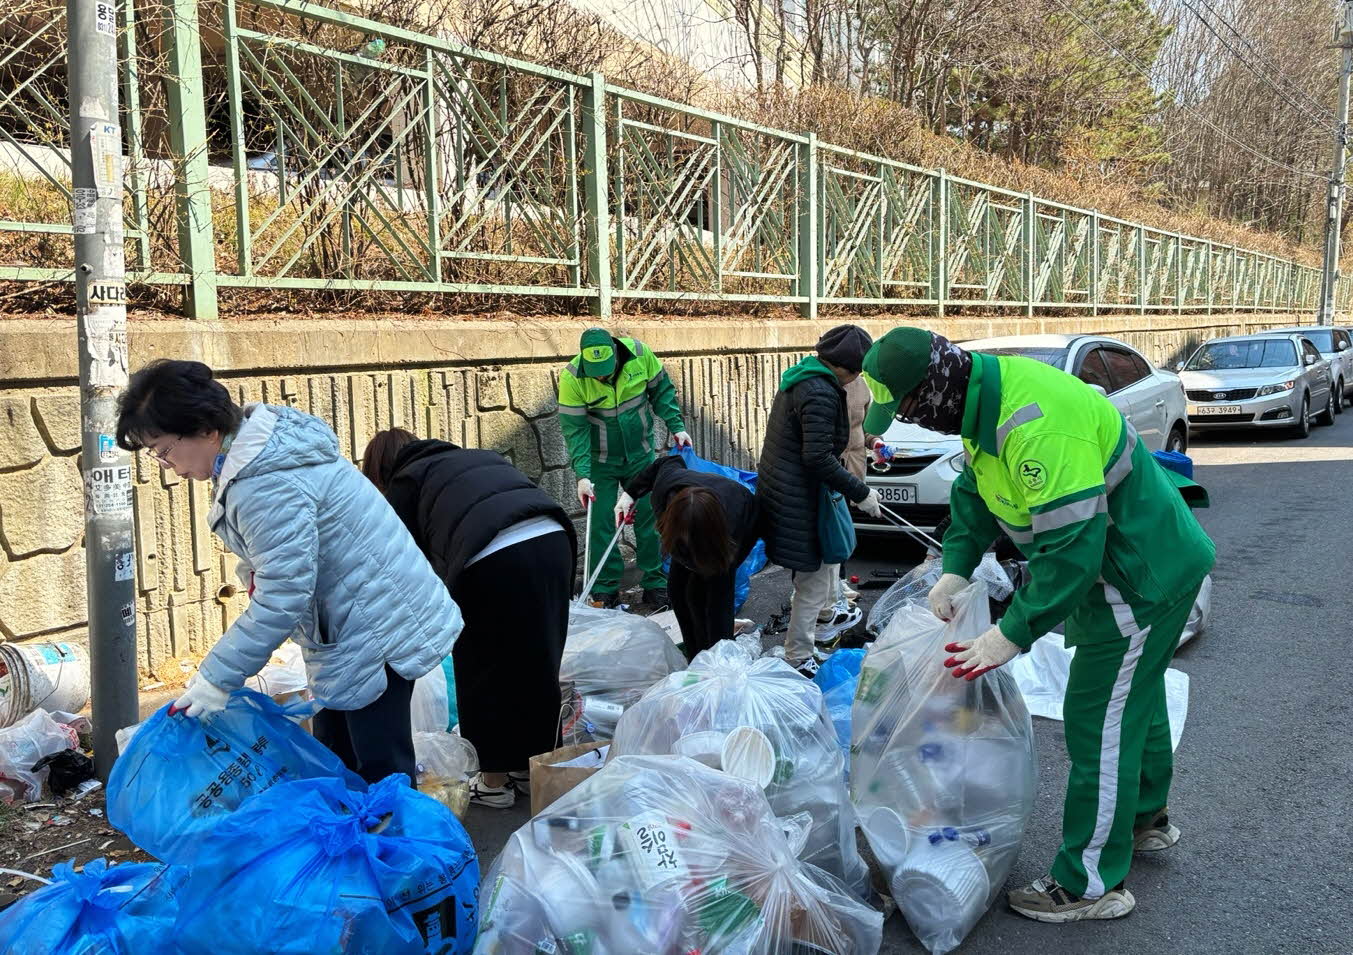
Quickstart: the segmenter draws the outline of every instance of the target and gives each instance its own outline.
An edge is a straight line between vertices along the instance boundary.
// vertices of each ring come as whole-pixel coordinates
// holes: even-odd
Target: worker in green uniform
[[[634,480],[655,458],[654,422],[661,417],[678,447],[690,447],[691,439],[685,428],[673,383],[653,351],[634,338],[616,338],[603,328],[590,328],[581,335],[579,354],[561,371],[558,394],[560,423],[572,466],[578,478],[577,493],[583,508],[593,507],[608,519],[614,508],[620,487]],[[643,603],[656,607],[668,605],[666,582],[651,502],[645,497],[638,502],[633,518],[638,564],[642,571]],[[609,554],[591,591],[595,606],[616,607],[624,563],[618,547]],[[590,565],[585,569],[588,580],[614,532],[613,521],[593,517],[590,530]]]
[[[928,596],[936,616],[950,619],[955,597],[1001,531],[1027,555],[1031,581],[1017,592],[1004,619],[974,640],[947,646],[952,675],[972,679],[1003,664],[1064,621],[1067,644],[1076,649],[1064,698],[1065,738],[1071,765],[1063,816],[1063,841],[1049,875],[1009,894],[1009,905],[1022,915],[1048,923],[1123,917],[1136,906],[1124,883],[1134,851],[1166,850],[1181,836],[1166,812],[1173,764],[1163,678],[1216,549],[1180,494],[1191,482],[1158,465],[1132,427],[1105,397],[1072,376],[1030,358],[972,354],[921,328],[897,328],[875,343],[862,365],[874,401],[863,428],[881,435],[894,417],[962,438],[968,461],[950,491],[952,525],[943,539],[943,575]]]

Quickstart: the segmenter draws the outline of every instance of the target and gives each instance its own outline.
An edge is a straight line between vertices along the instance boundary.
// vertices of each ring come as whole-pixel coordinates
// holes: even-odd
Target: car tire
[[[1317,415],[1317,423],[1323,426],[1332,426],[1335,422],[1335,417],[1336,413],[1335,408],[1336,402],[1335,393],[1333,389],[1328,392],[1325,408]]]
[[[1338,396],[1338,402],[1341,414],[1344,402],[1347,400],[1351,407],[1353,404],[1353,399],[1347,393],[1347,388],[1342,378],[1336,392]]]
[[[1188,433],[1186,428],[1181,424],[1176,424],[1172,429],[1166,443],[1165,450],[1180,453],[1186,453],[1188,446]]]
[[[1341,379],[1332,390],[1332,402],[1335,415],[1342,415],[1344,407],[1344,387],[1343,382]]]
[[[1310,397],[1308,392],[1303,397],[1299,419],[1294,429],[1295,436],[1303,439],[1309,437],[1311,430],[1310,417],[1309,419]]]

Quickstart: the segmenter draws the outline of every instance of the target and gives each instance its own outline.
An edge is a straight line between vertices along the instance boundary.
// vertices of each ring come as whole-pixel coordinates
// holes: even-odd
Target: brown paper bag
[[[529,761],[531,796],[531,809],[533,816],[539,813],[600,769],[605,762],[605,753],[601,751],[609,747],[609,742],[594,742],[590,743],[564,746],[551,752],[531,757]],[[589,753],[598,753],[597,757],[583,766],[559,766]]]

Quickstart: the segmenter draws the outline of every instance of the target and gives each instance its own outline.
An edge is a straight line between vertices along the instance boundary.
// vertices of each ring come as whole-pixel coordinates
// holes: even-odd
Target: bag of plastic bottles
[[[416,761],[418,790],[450,809],[459,818],[463,820],[469,805],[471,780],[479,770],[479,761],[474,745],[460,735],[443,732],[414,732],[413,739]]]
[[[837,650],[823,663],[815,676],[814,681],[822,691],[825,704],[844,757],[848,762],[851,739],[851,711],[865,653],[864,649],[843,648]]]
[[[642,952],[762,955],[827,952],[837,955],[873,955],[881,945],[882,915],[857,900],[836,878],[795,858],[804,820],[777,820],[760,786],[680,756],[620,756],[559,799],[513,835],[485,878],[480,939],[476,951],[485,955],[532,955],[543,952],[625,955]]]
[[[352,792],[339,779],[312,779],[281,783],[245,803],[203,840],[181,893],[177,932],[180,951],[248,955],[261,952],[295,955],[314,953],[469,953],[477,932],[479,868],[473,845],[459,821],[440,804],[410,788],[407,776],[397,773],[373,785],[367,793]]]
[[[851,791],[863,830],[892,887],[892,894],[921,943],[932,953],[947,952],[957,947],[994,900],[1015,861],[1035,797],[1036,763],[1031,720],[1012,675],[1003,667],[971,681],[956,678],[943,666],[949,642],[973,640],[991,626],[986,585],[978,580],[955,598],[956,616],[948,625],[938,620],[924,603],[907,603],[896,612],[884,636],[869,648],[862,668],[852,715]]]
[[[639,699],[648,688],[671,673],[686,669],[686,660],[661,626],[645,618],[624,611],[575,606],[570,609],[569,629],[560,667],[560,680],[565,689],[571,688],[578,696],[563,726],[564,742],[571,744],[609,740],[623,711]]]
[[[895,613],[909,601],[925,602],[929,591],[938,581],[942,573],[940,556],[932,554],[887,589],[879,598],[871,609],[866,622],[866,631],[876,635],[882,634]],[[981,580],[987,585],[990,599],[1002,602],[1013,593],[1014,586],[1010,576],[998,560],[994,552],[987,552],[970,579],[974,581]]]
[[[155,864],[110,865],[104,858],[89,861],[76,873],[72,861],[58,864],[52,869],[52,882],[24,897],[0,913],[0,951],[12,955],[167,955],[175,951],[173,928],[177,914],[177,890],[186,874],[186,869]]]
[[[246,799],[283,781],[319,777],[339,777],[351,788],[363,790],[366,783],[346,769],[339,758],[291,719],[309,715],[313,705],[305,703],[284,707],[256,691],[243,689],[232,692],[224,710],[201,720],[181,713],[170,715],[168,704],[149,718],[129,742],[110,774],[107,789],[108,821],[128,835],[136,845],[164,862],[187,865],[195,860],[195,844]]]
[[[845,882],[859,897],[867,897],[867,869],[857,850],[854,818],[844,780],[844,760],[818,686],[802,677],[782,659],[752,657],[741,647],[725,639],[697,655],[686,672],[674,674],[654,687],[621,718],[611,749],[611,759],[624,755],[684,755],[759,783],[777,816],[808,812],[813,820],[802,858]]]

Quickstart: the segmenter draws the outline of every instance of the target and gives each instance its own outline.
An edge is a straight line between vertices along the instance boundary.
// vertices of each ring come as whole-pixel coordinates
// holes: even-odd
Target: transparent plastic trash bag
[[[78,737],[74,730],[58,722],[45,710],[37,709],[13,725],[0,729],[0,805],[15,802],[34,802],[40,800],[49,772],[45,766],[34,773],[31,768],[44,757],[77,747]]]
[[[179,895],[180,909],[175,931],[180,951],[218,955],[423,952],[447,955],[471,952],[477,928],[479,871],[476,854],[462,825],[446,808],[409,787],[407,775],[393,774],[358,794],[336,779],[309,779],[282,783],[247,801],[203,840]]]
[[[785,955],[826,951],[838,955],[873,955],[881,946],[882,915],[853,898],[838,879],[796,858],[791,835],[801,836],[800,820],[778,820],[760,787],[682,756],[624,756],[614,759],[516,832],[494,863],[482,887],[481,931],[475,951],[484,955],[532,955],[544,952],[596,955],[699,952],[706,955]]]
[[[686,660],[663,628],[649,619],[617,610],[575,606],[570,609],[569,628],[560,668],[560,683],[571,688],[580,696],[563,728],[564,742],[570,744],[609,740],[624,709],[639,699],[647,689],[670,674],[686,668]]]
[[[450,809],[459,819],[464,819],[469,804],[471,780],[479,770],[479,761],[474,745],[460,735],[444,732],[414,732],[413,739],[417,770],[417,789]]]
[[[925,605],[929,591],[938,581],[942,573],[940,556],[930,554],[924,561],[893,584],[882,594],[871,609],[866,624],[867,631],[877,635],[883,633],[896,611],[909,601],[917,601]],[[969,580],[982,581],[987,585],[989,598],[1002,602],[1013,593],[1014,587],[1009,574],[997,559],[994,552],[987,552]]]
[[[98,857],[84,864],[81,872],[74,871],[73,861],[57,864],[52,871],[52,881],[0,912],[0,951],[13,955],[167,955],[176,951],[173,929],[178,907],[176,892],[187,873],[186,869],[153,864],[111,864]]]
[[[752,657],[741,647],[726,639],[697,655],[686,672],[674,674],[654,687],[621,718],[611,749],[611,760],[623,755],[684,755],[762,784],[774,812],[781,817],[807,811],[813,820],[802,858],[842,880],[861,897],[867,897],[867,869],[857,849],[853,816],[844,779],[844,758],[818,686],[805,679],[781,659]]]
[[[978,581],[957,596],[955,619],[947,625],[935,618],[924,602],[910,602],[897,610],[884,635],[867,651],[852,713],[851,791],[863,830],[891,885],[893,896],[921,943],[931,952],[947,952],[957,947],[994,900],[1016,859],[1036,793],[1036,763],[1031,720],[1014,678],[1002,667],[971,681],[956,678],[943,665],[946,644],[974,639],[991,626],[986,585]]]

